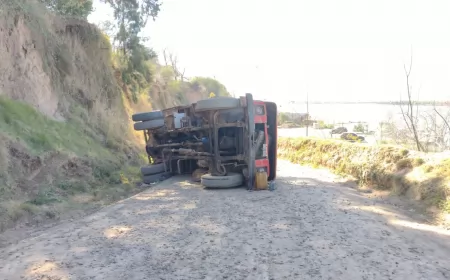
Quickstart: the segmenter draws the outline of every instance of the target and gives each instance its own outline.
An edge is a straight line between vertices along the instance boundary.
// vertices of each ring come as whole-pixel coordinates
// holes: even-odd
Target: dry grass
[[[9,139],[5,136],[0,134],[0,177],[2,176],[6,176],[8,170],[9,162],[8,148],[7,144],[9,141]]]
[[[6,167],[7,173],[0,174],[0,232],[20,223],[26,223],[30,225],[44,223],[49,220],[56,220],[70,216],[72,211],[81,215],[80,210],[90,209],[122,199],[142,190],[138,187],[140,180],[139,167],[99,158],[70,156],[64,152],[48,152],[38,156],[34,156],[23,146],[17,155],[17,144],[13,144],[11,149],[6,150],[5,157],[9,163]]]
[[[110,41],[96,26],[75,18],[54,16],[36,0],[5,0],[0,6],[0,15],[12,20],[21,19],[29,30],[29,34],[23,35],[31,37],[26,39],[35,43],[35,48],[39,53],[43,63],[43,71],[49,76],[52,83],[52,90],[57,97],[59,105],[58,112],[65,118],[70,120],[79,118],[83,124],[89,126],[105,136],[119,142],[123,141],[125,137],[123,131],[127,128],[125,119],[127,118],[122,101],[122,94],[114,76],[111,59],[112,55]]]
[[[296,138],[279,138],[279,156],[295,163],[306,164],[316,167],[323,167],[328,168],[337,173],[350,175],[359,180],[360,184],[383,190],[389,190],[396,195],[404,195],[412,199],[420,201],[429,209],[436,208],[446,212],[450,212],[450,159],[435,159],[424,154],[414,153],[402,148],[390,146],[372,146],[335,140]]]
[[[51,78],[53,95],[58,99],[58,112],[63,118],[58,120],[46,115],[27,104],[8,98],[8,92],[0,93],[0,232],[20,222],[37,223],[50,219],[57,219],[63,217],[70,211],[107,203],[123,198],[140,191],[137,185],[140,180],[139,167],[141,163],[138,138],[131,132],[130,119],[131,109],[127,110],[123,100],[123,95],[117,84],[113,71],[111,59],[111,46],[107,39],[95,26],[76,19],[57,17],[51,14],[34,0],[5,0],[0,2],[0,14],[11,21],[20,18],[30,31],[27,39],[34,42],[43,62],[43,71]],[[22,85],[16,84],[17,90]]]

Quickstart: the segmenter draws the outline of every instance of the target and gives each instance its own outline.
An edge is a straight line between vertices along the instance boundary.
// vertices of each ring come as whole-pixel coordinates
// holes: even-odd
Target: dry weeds
[[[360,184],[383,190],[389,190],[392,194],[402,195],[421,202],[429,209],[439,209],[444,212],[450,212],[450,159],[443,159],[435,158],[429,155],[422,154],[398,147],[390,146],[373,146],[336,140],[296,138],[279,138],[279,156],[293,162],[311,165],[317,167],[326,167],[337,173],[350,175],[356,178]]]
[[[0,2],[0,33],[6,40],[0,47],[0,56],[2,60],[0,81],[0,231],[18,223],[34,223],[49,219],[58,219],[66,211],[90,205],[97,205],[111,202],[137,192],[138,167],[129,165],[140,163],[137,137],[131,137],[130,112],[125,110],[122,93],[116,82],[111,61],[111,46],[108,40],[97,27],[81,20],[54,16],[34,0],[5,0]],[[9,143],[15,143],[14,147],[9,147]]]

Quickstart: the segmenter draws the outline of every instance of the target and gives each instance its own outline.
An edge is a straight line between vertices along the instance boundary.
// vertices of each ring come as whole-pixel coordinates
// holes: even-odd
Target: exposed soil
[[[408,210],[393,205],[380,198],[371,198],[348,185],[327,171],[317,170],[281,162],[276,191],[248,192],[244,189],[206,190],[181,178],[174,177],[144,192],[106,208],[87,217],[42,231],[37,235],[0,249],[0,279],[450,279],[450,232],[418,222],[417,217],[412,218]]]
[[[13,99],[23,101],[33,106],[43,113],[49,116],[54,116],[57,110],[59,98],[52,89],[51,83],[51,79],[48,74],[44,71],[45,63],[42,58],[39,49],[43,48],[41,39],[37,41],[25,22],[24,18],[17,15],[6,14],[6,16],[2,13],[0,20],[0,38],[2,38],[2,44],[0,44],[0,57],[3,61],[0,65],[0,95],[5,94]]]

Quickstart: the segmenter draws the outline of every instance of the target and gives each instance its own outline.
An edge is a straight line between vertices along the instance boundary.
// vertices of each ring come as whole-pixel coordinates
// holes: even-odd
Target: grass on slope
[[[445,212],[450,212],[450,159],[433,158],[425,154],[415,153],[403,148],[388,146],[373,146],[336,140],[332,140],[305,138],[279,138],[279,156],[295,163],[307,164],[317,167],[326,167],[337,173],[350,175],[358,179],[360,183],[380,189],[389,190],[398,195],[404,195],[412,199],[421,201],[426,207],[437,208]]]
[[[91,136],[93,132],[86,133],[87,127],[82,127],[81,123],[72,121],[62,122],[50,119],[26,104],[0,96],[0,232],[12,226],[21,220],[34,223],[49,219],[56,219],[64,216],[70,210],[77,210],[105,204],[128,196],[139,191],[136,183],[140,181],[138,164],[132,165],[128,164],[127,157],[123,152],[107,148],[107,141],[101,142]]]
[[[38,155],[50,150],[55,150],[70,151],[80,156],[87,155],[85,156],[103,157],[107,159],[113,159],[110,152],[98,142],[91,138],[86,136],[82,128],[72,123],[60,122],[50,119],[38,112],[33,108],[23,103],[11,100],[4,97],[0,97],[0,131],[23,141],[34,155]]]

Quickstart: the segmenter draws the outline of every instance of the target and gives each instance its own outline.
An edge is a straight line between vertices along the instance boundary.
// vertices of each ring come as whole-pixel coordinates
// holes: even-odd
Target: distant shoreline
[[[388,105],[406,105],[409,103],[405,101],[365,101],[367,102],[361,101],[343,101],[339,102],[333,101],[328,102],[310,101],[309,104],[353,104],[357,105],[364,104]],[[414,106],[415,105],[426,106],[450,106],[450,101],[413,101]],[[306,101],[297,101],[299,102],[294,102],[294,104],[306,104]]]

